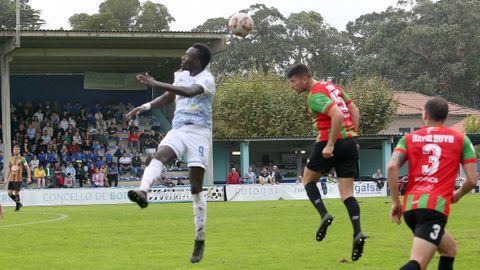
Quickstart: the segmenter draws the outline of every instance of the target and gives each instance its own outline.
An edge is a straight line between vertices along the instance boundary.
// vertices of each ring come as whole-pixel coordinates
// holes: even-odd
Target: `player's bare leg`
[[[412,248],[411,252],[410,261],[399,270],[421,270],[425,269],[432,258],[434,254],[437,249],[436,245],[418,237],[414,237]]]
[[[194,247],[190,261],[193,263],[197,263],[201,261],[203,257],[204,250],[205,244],[205,234],[206,216],[207,212],[206,207],[206,199],[202,193],[203,188],[202,184],[205,170],[201,167],[190,167],[190,172],[189,172],[193,205],[194,218],[195,228],[195,240]]]
[[[333,216],[328,213],[323,202],[321,198],[320,192],[317,185],[318,180],[323,174],[316,172],[305,167],[303,177],[303,181],[307,195],[315,208],[316,208],[321,217],[321,221],[318,229],[316,233],[316,237],[317,241],[322,241],[326,235],[328,227],[333,223]]]
[[[149,163],[145,169],[141,182],[140,190],[130,190],[127,194],[129,198],[132,202],[136,202],[141,208],[146,208],[148,205],[148,199],[147,194],[149,190],[153,184],[155,179],[160,177],[162,173],[164,164],[167,163],[176,158],[176,153],[169,147],[162,144],[157,152],[155,157]]]
[[[456,242],[451,234],[446,230],[443,236],[440,244],[438,247],[438,251],[440,254],[440,256],[438,268],[440,270],[452,270],[453,268],[454,261],[457,251],[457,247]]]
[[[347,209],[353,228],[354,232],[353,237],[354,238],[352,248],[352,260],[355,261],[359,259],[363,254],[363,250],[366,239],[366,235],[361,231],[360,220],[360,208],[358,203],[353,194],[354,179],[353,178],[338,178],[338,185],[341,198],[345,205]]]
[[[3,218],[3,206],[4,205],[0,204],[0,218]]]

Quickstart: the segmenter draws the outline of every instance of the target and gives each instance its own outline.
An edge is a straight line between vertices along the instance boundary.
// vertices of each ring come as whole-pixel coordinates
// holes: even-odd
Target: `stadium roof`
[[[421,115],[425,104],[430,97],[426,95],[414,92],[405,92],[399,91],[394,93],[395,98],[398,102],[397,115]],[[463,115],[465,116],[475,114],[480,114],[480,110],[475,109],[449,102],[449,115]]]
[[[156,70],[160,70],[160,76],[171,73],[179,67],[180,58],[188,47],[197,42],[205,43],[212,49],[213,53],[217,53],[225,49],[225,34],[214,32],[149,32],[133,31],[129,32],[113,31],[94,31],[30,30],[21,32],[21,47],[11,53],[10,74],[71,74],[82,73],[86,71],[121,73],[133,73]],[[14,39],[15,31],[5,30],[0,32],[0,50],[7,47]]]

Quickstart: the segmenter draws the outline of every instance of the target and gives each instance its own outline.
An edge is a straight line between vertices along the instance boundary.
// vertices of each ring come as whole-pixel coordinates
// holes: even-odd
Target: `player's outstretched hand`
[[[397,223],[397,224],[401,224],[402,208],[403,207],[399,204],[392,204],[392,205],[390,213],[390,217],[391,221]]]
[[[136,107],[130,111],[130,112],[126,114],[127,119],[131,120],[136,118],[137,115],[145,111],[145,107],[142,105],[137,107]]]
[[[141,83],[148,86],[153,87],[155,86],[155,82],[156,82],[154,78],[147,73],[143,74],[140,74],[136,76],[137,80]]]

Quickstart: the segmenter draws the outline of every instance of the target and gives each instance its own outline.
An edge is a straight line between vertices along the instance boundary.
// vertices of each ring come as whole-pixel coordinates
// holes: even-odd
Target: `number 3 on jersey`
[[[422,173],[425,175],[432,175],[436,173],[438,171],[440,162],[440,158],[442,150],[440,146],[436,144],[427,144],[421,149],[423,150],[423,154],[428,155],[429,155],[429,160],[428,158],[429,164],[427,165],[422,165]]]

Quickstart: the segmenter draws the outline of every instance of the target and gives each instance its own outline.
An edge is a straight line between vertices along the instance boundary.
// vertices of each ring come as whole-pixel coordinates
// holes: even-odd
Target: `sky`
[[[160,3],[166,6],[176,21],[170,24],[170,31],[189,31],[205,22],[208,18],[223,17],[229,17],[240,10],[248,8],[250,5],[260,3],[264,4],[268,7],[275,7],[285,16],[302,11],[315,11],[321,14],[325,21],[332,26],[340,30],[344,30],[347,23],[356,19],[361,15],[373,12],[380,12],[385,10],[389,6],[395,6],[398,0],[281,0],[244,0],[240,1],[224,0],[205,0],[201,1],[177,0],[152,0],[152,2]],[[41,11],[41,18],[45,20],[46,24],[41,28],[46,29],[58,29],[62,27],[65,29],[71,29],[67,18],[77,13],[82,13],[93,14],[98,12],[98,6],[104,0],[29,0],[30,7]],[[140,0],[141,3],[146,1]]]

